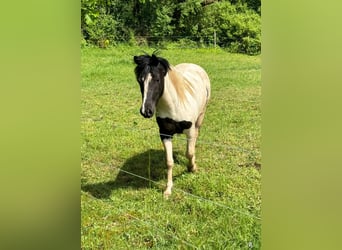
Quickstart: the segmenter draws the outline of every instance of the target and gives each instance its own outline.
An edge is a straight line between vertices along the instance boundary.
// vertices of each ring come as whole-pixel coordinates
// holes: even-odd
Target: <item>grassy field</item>
[[[167,200],[162,197],[166,182],[166,171],[163,148],[159,138],[157,125],[155,119],[144,119],[139,113],[141,94],[133,72],[134,67],[132,56],[142,54],[142,48],[124,46],[106,50],[91,48],[82,49],[81,89],[82,93],[81,106],[81,220],[81,239],[82,249],[260,249],[261,165],[260,143],[261,139],[261,119],[260,100],[261,94],[260,57],[232,54],[219,49],[165,49],[160,53],[173,65],[183,62],[191,62],[201,65],[211,78],[212,94],[196,148],[196,157],[199,170],[196,174],[187,173],[185,151],[186,142],[184,134],[173,138],[175,163],[174,172],[174,188],[171,197]],[[154,49],[144,48],[149,53]]]

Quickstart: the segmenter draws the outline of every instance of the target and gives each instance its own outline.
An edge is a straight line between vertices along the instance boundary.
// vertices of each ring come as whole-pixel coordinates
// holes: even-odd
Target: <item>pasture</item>
[[[173,65],[184,62],[196,63],[206,69],[211,81],[211,99],[207,109],[196,147],[196,160],[199,168],[197,173],[187,173],[186,142],[185,135],[175,135],[173,141],[175,165],[173,170],[174,186],[170,199],[163,198],[163,192],[166,185],[166,170],[164,152],[155,118],[145,119],[140,115],[141,95],[134,73],[133,56],[143,53],[141,48],[121,46],[112,49],[82,48],[81,53],[81,221],[81,249],[260,249],[261,213],[261,155],[260,151],[261,135],[261,78],[260,74],[261,68],[260,56],[250,56],[228,53],[220,49],[163,49],[160,55],[168,60]],[[154,49],[144,48],[150,54]]]

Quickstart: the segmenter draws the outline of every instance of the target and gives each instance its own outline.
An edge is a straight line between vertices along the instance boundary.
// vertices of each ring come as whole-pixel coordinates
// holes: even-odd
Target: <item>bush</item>
[[[261,31],[260,26],[260,16],[255,12],[250,10],[244,5],[236,6],[232,5],[228,2],[222,2],[222,3],[209,6],[205,13],[201,26],[202,34],[209,37],[216,32],[217,38],[217,44],[222,47],[227,47],[232,52],[251,54],[256,54],[260,53],[261,47],[261,42],[260,35]]]
[[[241,44],[240,42],[239,50],[237,50],[241,53],[244,52],[251,55],[259,54],[261,51],[261,46],[260,37],[258,38],[244,37],[242,40]]]
[[[245,0],[207,1],[196,0],[176,1],[169,0],[151,1],[111,1],[81,0],[81,28],[83,36],[87,43],[82,42],[82,46],[95,45],[104,48],[122,42],[134,45],[149,45],[165,47],[169,46],[188,47],[211,46],[215,44],[232,52],[251,54],[257,54],[261,52],[261,33],[260,0]]]
[[[102,48],[108,47],[110,43],[111,44],[114,44],[117,39],[117,28],[116,30],[117,23],[111,15],[101,14],[91,23],[87,26],[86,25],[85,32],[87,33],[88,39],[91,43],[96,45]]]

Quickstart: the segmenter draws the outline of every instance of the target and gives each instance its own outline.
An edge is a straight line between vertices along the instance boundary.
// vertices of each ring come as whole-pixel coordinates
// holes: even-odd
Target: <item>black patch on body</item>
[[[156,117],[159,128],[160,136],[161,140],[166,139],[172,139],[172,136],[177,133],[178,134],[184,133],[183,132],[184,129],[188,129],[192,126],[192,122],[188,121],[182,121],[178,122],[172,119],[168,118],[164,118]]]

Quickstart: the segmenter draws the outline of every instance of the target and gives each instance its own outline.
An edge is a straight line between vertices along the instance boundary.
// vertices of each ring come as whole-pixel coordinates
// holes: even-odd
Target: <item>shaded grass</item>
[[[140,48],[122,46],[111,50],[89,49],[82,49],[82,103],[81,125],[82,143],[81,154],[82,164],[81,169],[82,249],[191,249],[196,247],[200,249],[260,249],[260,206],[261,202],[260,185],[260,94],[260,57],[231,54],[215,49],[181,49],[164,50],[161,55],[169,60],[171,64],[186,62],[196,63],[205,68],[211,78],[212,88],[212,98],[209,105],[196,149],[196,156],[200,171],[194,175],[186,172],[187,161],[184,155],[186,142],[185,136],[175,136],[174,141],[175,166],[174,171],[174,188],[172,196],[166,201],[162,195],[166,180],[166,173],[163,148],[159,139],[157,125],[154,119],[145,119],[140,116],[139,111],[141,99],[139,88],[134,78],[132,56],[142,53]],[[127,173],[127,171],[151,180],[152,182]]]

